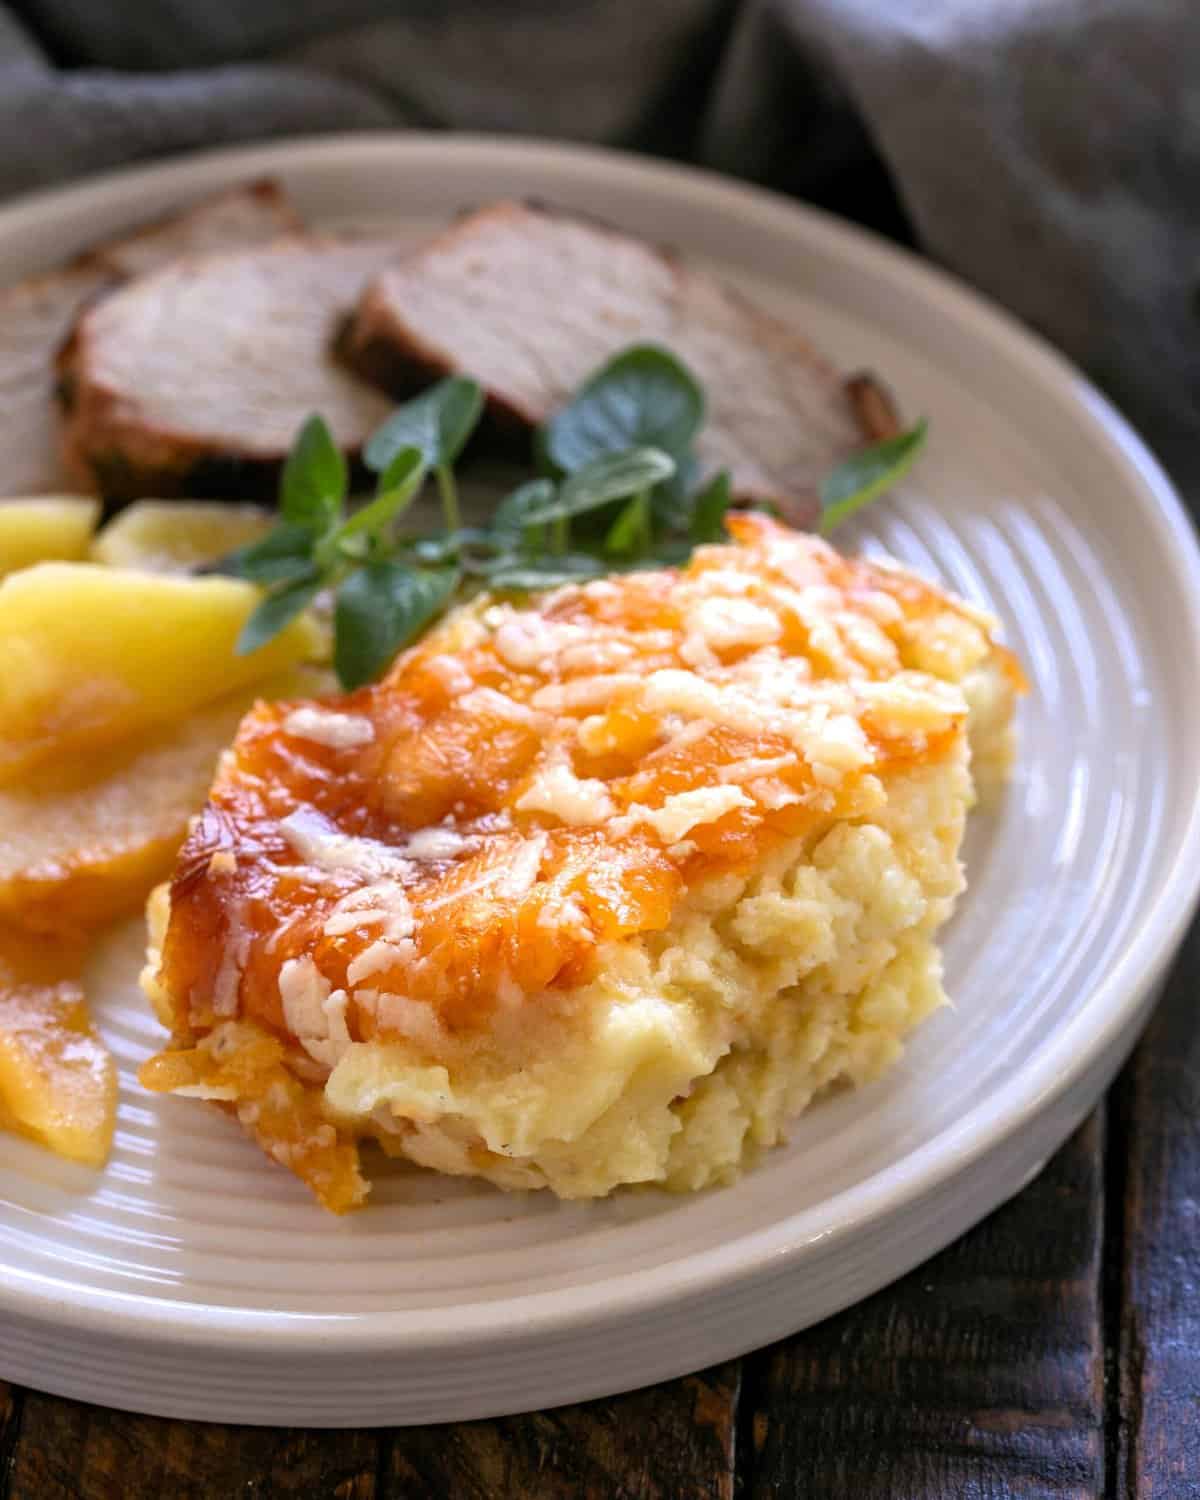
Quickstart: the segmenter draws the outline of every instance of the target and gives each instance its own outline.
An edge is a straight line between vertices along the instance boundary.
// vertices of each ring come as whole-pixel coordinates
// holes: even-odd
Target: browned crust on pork
[[[859,371],[845,380],[845,388],[858,424],[865,438],[872,442],[880,442],[897,436],[901,430],[901,422],[898,409],[892,392],[872,371]]]

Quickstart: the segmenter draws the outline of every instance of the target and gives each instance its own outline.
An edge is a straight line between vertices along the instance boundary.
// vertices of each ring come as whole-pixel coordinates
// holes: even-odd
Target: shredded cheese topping
[[[989,618],[898,568],[844,559],[816,537],[796,534],[758,515],[733,518],[734,544],[699,548],[684,570],[636,573],[565,587],[525,604],[486,600],[453,613],[376,684],[338,703],[256,707],[221,765],[210,805],[185,847],[161,969],[164,985],[191,1023],[242,1014],[287,1032],[322,1066],[347,1040],[484,1025],[491,1014],[585,980],[602,944],[666,927],[682,895],[709,878],[753,864],[772,843],[878,809],[891,774],[947,755],[961,745],[967,713],[962,683],[997,653]],[[334,750],[336,759],[294,753],[296,739]]]

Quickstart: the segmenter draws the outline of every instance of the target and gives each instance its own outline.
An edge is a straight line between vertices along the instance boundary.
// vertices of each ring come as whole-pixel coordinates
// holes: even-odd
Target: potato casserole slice
[[[686,1191],[729,1180],[827,1085],[868,1081],[898,1057],[903,1036],[944,1001],[936,936],[963,884],[958,848],[977,782],[1001,780],[1012,754],[1012,710],[1023,679],[989,617],[896,566],[851,558],[757,514],[730,518],[731,542],[698,548],[686,566],[575,583],[527,600],[484,596],[458,609],[400,658],[380,682],[335,700],[259,704],[246,718],[184,847],[172,882],[153,897],[146,988],[173,1039],[141,1072],[149,1089],[218,1101],[328,1208],[343,1211],[363,1203],[362,1140],[429,1168],[582,1199],[640,1182]]]

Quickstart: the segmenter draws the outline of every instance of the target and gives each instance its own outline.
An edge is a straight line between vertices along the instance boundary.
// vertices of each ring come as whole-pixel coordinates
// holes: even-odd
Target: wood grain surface
[[[1112,1298],[1120,1316],[1112,1372],[1118,1387],[1115,1417],[1116,1494],[1131,1500],[1169,1500],[1200,1495],[1200,930],[1193,929],[1145,1038],[1112,1097],[1113,1120],[1120,1129],[1120,1148],[1112,1162],[1115,1201],[1120,1207],[1112,1238],[1120,1240]]]
[[[254,1500],[270,1497],[335,1497],[339,1500],[373,1500],[383,1436],[373,1432],[311,1432],[179,1422],[120,1413],[31,1392],[24,1397],[19,1438],[11,1457],[6,1500],[126,1500],[143,1496],[177,1500],[223,1500],[226,1496]]]
[[[1104,1351],[1101,1296],[1103,1123],[1095,1115],[1025,1192],[928,1264],[856,1308],[747,1361],[744,1397],[753,1447],[748,1500],[777,1496],[929,1497],[954,1496],[1090,1497],[1102,1493],[1104,1470]]]
[[[506,1496],[545,1500],[732,1500],[734,1491],[735,1429],[739,1383],[738,1366],[734,1364],[615,1399],[521,1417],[442,1428],[399,1430],[394,1436],[384,1495],[411,1500],[490,1500]]]
[[[374,1500],[889,1500],[1173,1500],[1200,1495],[1200,932],[1194,932],[1177,964],[1150,1030],[1108,1101],[1023,1193],[930,1263],[856,1308],[740,1362],[611,1400],[496,1421],[378,1432],[310,1432],[189,1424],[127,1415],[0,1385],[0,1500],[121,1500],[141,1496],[188,1500],[267,1500],[273,1496]]]

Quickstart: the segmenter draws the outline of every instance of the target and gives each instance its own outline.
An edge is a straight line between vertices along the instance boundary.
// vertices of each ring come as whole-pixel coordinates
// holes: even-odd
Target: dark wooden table
[[[119,1500],[142,1495],[184,1500],[292,1496],[368,1500],[734,1500],[926,1497],[1104,1497],[1109,1500],[1200,1494],[1200,927],[1186,945],[1149,1031],[1109,1098],[1028,1189],[938,1258],[857,1308],[745,1359],[639,1393],[542,1414],[440,1428],[331,1432],[223,1427],[130,1416],[0,1384],[0,1500]]]

